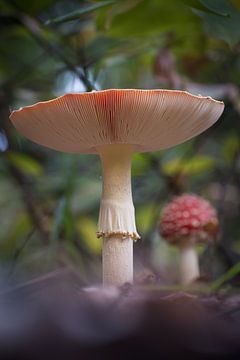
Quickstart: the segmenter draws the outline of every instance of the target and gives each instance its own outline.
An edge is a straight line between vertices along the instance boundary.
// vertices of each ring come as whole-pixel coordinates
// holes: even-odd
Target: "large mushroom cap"
[[[161,90],[132,90],[128,89],[122,90],[113,89],[88,93],[68,94],[52,100],[25,107],[13,112],[10,118],[16,128],[28,138],[37,143],[59,151],[77,153],[97,153],[96,147],[103,145],[115,143],[124,144],[132,144],[136,146],[136,151],[143,152],[161,150],[183,142],[202,132],[215,123],[220,116],[224,108],[224,104],[209,97],[195,96],[183,91]]]

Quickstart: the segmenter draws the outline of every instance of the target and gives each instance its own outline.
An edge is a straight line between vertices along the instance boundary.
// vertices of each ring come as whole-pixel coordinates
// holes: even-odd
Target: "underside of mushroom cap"
[[[134,144],[136,152],[144,152],[162,150],[181,143],[201,133],[215,123],[222,113],[224,108],[224,104],[209,97],[196,96],[184,91],[172,90],[153,90],[109,89],[111,90],[95,91],[89,93],[67,94],[50,101],[42,102],[12,112],[10,119],[19,132],[34,142],[59,151],[74,153],[97,153],[96,147],[108,144]]]

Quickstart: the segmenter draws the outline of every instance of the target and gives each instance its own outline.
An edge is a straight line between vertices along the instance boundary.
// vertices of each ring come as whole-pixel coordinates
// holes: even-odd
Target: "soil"
[[[216,294],[204,293],[195,289],[190,291],[163,289],[156,284],[132,286],[127,284],[121,288],[84,287],[76,277],[60,274],[13,286],[3,287],[0,296],[0,359],[42,359],[68,359],[98,360],[119,359],[189,359],[193,360],[216,359],[240,360],[240,294],[237,289]]]

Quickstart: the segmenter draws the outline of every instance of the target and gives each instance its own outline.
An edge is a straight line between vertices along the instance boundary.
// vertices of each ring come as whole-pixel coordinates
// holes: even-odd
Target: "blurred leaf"
[[[45,25],[54,24],[58,24],[74,20],[78,20],[81,15],[87,14],[100,8],[108,6],[115,3],[117,1],[115,0],[107,0],[109,1],[104,1],[87,6],[85,6],[77,10],[65,15],[57,17],[58,18],[52,19],[51,19],[45,22]]]
[[[7,155],[8,161],[22,172],[27,175],[35,176],[39,176],[43,174],[43,168],[41,164],[30,156],[22,153],[12,152],[12,151],[7,153]]]
[[[77,212],[85,213],[91,210],[97,206],[99,206],[99,202],[101,191],[102,184],[101,183],[101,179],[87,178],[83,175],[79,180],[78,184],[77,184],[75,192],[75,196],[71,197],[71,206],[72,208],[74,213]]]
[[[236,8],[240,10],[240,4],[239,0],[231,0],[231,2]]]
[[[143,1],[144,0],[122,0],[115,3],[107,13],[100,15],[103,15],[104,23],[105,27],[108,28],[110,27],[113,20],[117,15],[120,15],[126,13],[137,6],[137,5]]]
[[[232,7],[228,0],[220,0],[216,2],[216,0],[183,0],[181,1],[189,6],[189,7],[201,10],[207,12],[209,12],[224,16],[228,15],[229,11],[231,11]]]
[[[213,168],[214,166],[214,159],[211,158],[207,156],[200,156],[200,155],[187,160],[183,160],[179,158],[176,158],[167,162],[163,163],[162,166],[164,173],[171,176],[181,172],[182,173],[184,173],[188,175],[196,175],[203,172],[207,171]]]
[[[32,226],[31,220],[30,220],[29,216],[25,213],[20,213],[18,217],[14,222],[11,227],[7,235],[6,239],[0,243],[0,254],[5,256],[12,255],[13,249],[15,249],[17,245],[22,239],[23,237],[27,235]]]
[[[236,134],[231,134],[229,135],[228,135],[223,144],[223,153],[224,157],[227,161],[232,162],[237,152],[240,148],[240,137]]]
[[[196,48],[194,44],[199,40],[200,32],[201,31],[198,20],[194,19],[194,15],[189,7],[183,5],[181,1],[177,0],[173,0],[169,2],[165,2],[156,0],[151,0],[151,3],[147,0],[143,0],[138,2],[135,6],[128,11],[121,13],[117,13],[115,17],[110,13],[111,20],[107,19],[105,23],[105,30],[107,27],[108,34],[117,37],[127,38],[129,39],[137,37],[141,39],[141,44],[145,41],[149,42],[150,39],[155,39],[156,44],[160,44],[165,38],[167,33],[175,33],[177,42],[182,50],[186,45],[186,48],[190,47],[192,49]],[[120,2],[118,6],[122,6]],[[192,36],[188,36],[190,32]],[[124,7],[124,1],[122,5]]]
[[[120,38],[116,39],[100,35],[102,36],[96,36],[89,44],[86,48],[86,52],[91,62],[97,61],[98,59],[102,59],[105,57],[113,56],[115,52],[116,53],[118,54],[124,50],[124,46],[128,44],[127,40],[123,40]]]
[[[81,236],[81,239],[89,250],[93,253],[95,254],[99,254],[101,250],[101,240],[97,238],[96,233],[96,224],[92,218],[88,217],[82,217],[78,219],[77,224],[77,229]]]
[[[208,9],[216,13],[217,14],[225,16],[229,15],[233,10],[234,12],[234,8],[231,3],[227,0],[199,0],[199,2],[205,6]]]
[[[234,278],[234,277],[240,273],[240,262],[239,262],[232,267],[224,274],[222,275],[210,285],[211,290],[214,291],[218,290],[222,285],[228,281],[229,281]]]
[[[67,205],[65,211],[65,215],[63,220],[64,230],[64,235],[67,240],[70,241],[72,240],[74,233],[74,221],[72,213],[68,204]]]
[[[240,40],[240,25],[239,27],[240,19],[240,12],[236,9],[229,7],[229,11],[227,16],[222,16],[215,14],[208,13],[197,9],[193,9],[193,12],[197,15],[202,19],[204,23],[205,29],[209,34],[223,40],[227,42],[231,47],[237,44]]]
[[[57,241],[59,238],[60,232],[61,232],[65,214],[66,209],[67,201],[65,197],[64,197],[60,200],[54,215],[54,220],[50,237],[50,240],[53,242]]]
[[[139,232],[143,234],[146,233],[153,224],[152,225],[154,215],[156,210],[156,205],[151,203],[150,203],[138,208],[136,214],[136,221]]]
[[[132,174],[133,176],[137,176],[137,175],[146,173],[150,166],[150,164],[146,155],[147,154],[137,153],[134,155],[132,166]]]

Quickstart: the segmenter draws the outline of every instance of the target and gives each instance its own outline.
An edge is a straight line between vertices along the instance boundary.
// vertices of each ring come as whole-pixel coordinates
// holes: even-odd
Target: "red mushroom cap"
[[[198,196],[191,194],[183,194],[182,196],[176,197],[168,204],[163,208],[160,220],[160,235],[166,240],[173,243],[181,241],[185,242],[190,240],[193,242],[200,242],[209,241],[217,233],[218,227],[218,221],[216,211],[208,201]]]

